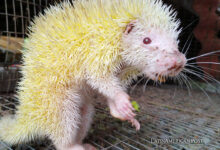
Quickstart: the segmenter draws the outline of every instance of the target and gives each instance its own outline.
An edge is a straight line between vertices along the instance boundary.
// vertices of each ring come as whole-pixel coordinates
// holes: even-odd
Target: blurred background
[[[182,85],[180,91],[176,90],[180,86],[171,81],[167,81],[163,86],[155,86],[150,84],[147,92],[140,92],[147,79],[140,82],[134,81],[133,87],[129,90],[130,94],[137,99],[140,98],[140,103],[146,99],[150,99],[155,101],[147,101],[146,107],[153,109],[139,114],[141,118],[143,113],[147,117],[142,119],[143,123],[145,119],[151,120],[148,124],[156,126],[162,122],[172,122],[170,126],[165,130],[160,125],[161,130],[154,129],[151,127],[147,127],[147,131],[152,131],[152,134],[139,141],[134,137],[131,141],[128,134],[121,131],[127,127],[127,124],[120,123],[116,125],[122,127],[122,130],[119,130],[117,136],[112,133],[112,137],[116,139],[116,143],[103,135],[102,128],[109,125],[109,123],[105,124],[106,119],[102,120],[103,116],[97,115],[95,119],[99,124],[98,134],[102,135],[98,138],[90,136],[86,139],[101,149],[145,149],[149,148],[174,149],[197,149],[198,145],[191,146],[184,146],[180,144],[175,145],[165,144],[161,146],[150,141],[149,137],[158,137],[158,131],[160,135],[164,132],[169,133],[171,137],[181,137],[185,131],[192,131],[192,125],[199,126],[203,129],[209,128],[203,133],[199,131],[190,137],[198,136],[196,137],[205,136],[209,141],[204,145],[199,145],[200,148],[210,147],[210,145],[215,149],[220,149],[220,141],[217,135],[220,134],[220,128],[219,113],[218,109],[211,107],[216,104],[219,109],[220,93],[220,86],[219,82],[220,78],[220,0],[178,0],[172,1],[168,0],[164,0],[165,3],[170,4],[178,11],[178,17],[182,22],[181,26],[183,30],[180,36],[180,50],[184,52],[187,50],[187,58],[199,57],[188,62],[193,66],[188,68],[193,70],[196,74],[186,73],[186,76],[190,78],[187,83]],[[16,86],[21,76],[19,72],[22,61],[21,62],[23,48],[22,43],[27,42],[28,27],[32,19],[47,7],[63,0],[0,0],[0,107],[0,116],[4,115],[6,111],[13,114],[16,109],[16,105],[20,103],[14,96],[16,93]],[[4,143],[0,144],[0,149],[53,149],[53,146],[44,141],[39,143],[19,146],[9,147]],[[163,101],[163,95],[167,95],[166,100],[170,99],[179,94],[188,97],[186,103],[181,103],[182,99],[177,98],[178,102],[172,103]],[[195,118],[199,118],[201,124],[201,118],[205,119],[202,125],[191,122]],[[180,114],[182,120],[187,118],[187,121],[181,121],[174,123],[177,119]],[[98,104],[97,112],[101,113],[108,111],[101,109]],[[191,113],[197,108],[199,109],[195,117]],[[181,127],[186,126],[180,131],[176,131],[177,126]],[[189,111],[191,118],[190,120],[185,113]],[[193,95],[201,98],[200,100],[189,96]],[[178,91],[174,95],[169,93],[174,91]],[[161,95],[155,95],[155,92],[161,92]],[[107,112],[105,118],[110,118]],[[158,120],[152,123],[152,118]],[[210,144],[211,139],[215,139],[213,143]],[[110,130],[115,127],[112,123]],[[170,112],[167,117],[165,112]],[[218,123],[213,126],[213,122]],[[149,97],[153,94],[155,97]],[[137,135],[140,137],[145,135]],[[204,55],[203,58],[199,56]],[[101,117],[102,122],[99,121]],[[200,114],[206,114],[205,116]],[[92,126],[96,129],[97,127]],[[210,98],[212,102],[210,103]],[[166,120],[168,118],[171,120]]]

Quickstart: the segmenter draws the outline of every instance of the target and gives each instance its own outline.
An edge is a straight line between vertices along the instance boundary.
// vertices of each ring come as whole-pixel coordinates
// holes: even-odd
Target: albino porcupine
[[[135,126],[137,130],[141,127],[136,119],[128,96],[125,92],[126,85],[130,83],[131,79],[137,77],[137,75],[142,74],[154,80],[163,80],[163,77],[177,75],[182,69],[186,62],[185,56],[178,51],[179,21],[175,20],[176,14],[171,8],[163,4],[161,0],[77,0],[72,3],[66,1],[58,5],[48,8],[43,16],[42,14],[35,18],[31,25],[28,42],[24,43],[23,60],[22,72],[23,78],[19,84],[18,97],[20,104],[15,116],[11,116],[0,119],[0,139],[8,143],[13,144],[28,141],[37,136],[48,136],[54,143],[57,149],[63,150],[66,149],[76,150],[93,148],[87,144],[82,145],[82,140],[85,136],[90,124],[93,110],[92,101],[90,94],[97,92],[105,96],[107,99],[111,114],[115,117],[129,121]]]

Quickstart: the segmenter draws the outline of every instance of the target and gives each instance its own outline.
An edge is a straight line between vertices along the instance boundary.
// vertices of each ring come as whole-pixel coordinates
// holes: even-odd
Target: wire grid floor
[[[97,103],[96,108],[96,113],[93,124],[85,141],[94,145],[99,149],[114,150],[129,150],[162,149],[173,149],[186,150],[190,149],[194,150],[201,149],[210,149],[215,150],[220,149],[220,111],[214,108],[219,108],[219,104],[213,105],[214,101],[214,99],[219,100],[219,95],[212,94],[208,95],[213,99],[211,103],[201,91],[192,91],[194,96],[190,98],[186,89],[177,89],[170,86],[166,87],[148,87],[146,92],[142,93],[140,88],[132,94],[132,99],[138,100],[141,110],[138,114],[137,117],[141,124],[141,128],[139,132],[136,132],[130,124],[113,118],[109,115],[108,108],[100,102]],[[27,144],[10,147],[4,143],[0,141],[0,150],[30,150],[38,149],[43,150],[53,150],[55,149],[49,140],[37,140]],[[13,95],[1,95],[0,98],[1,116],[5,115],[8,113],[13,113],[18,102]],[[157,142],[158,139],[179,139],[179,142],[169,141]]]

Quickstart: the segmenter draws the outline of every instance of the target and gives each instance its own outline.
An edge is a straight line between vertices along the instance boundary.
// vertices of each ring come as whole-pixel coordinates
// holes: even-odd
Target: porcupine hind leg
[[[77,143],[82,145],[85,150],[96,150],[96,148],[89,144],[86,144],[82,143],[83,140],[86,136],[91,124],[93,115],[94,113],[94,107],[93,103],[94,101],[93,97],[97,94],[96,93],[91,87],[86,84],[85,84],[83,89],[80,92],[80,94],[82,98],[82,103],[80,111],[81,117],[81,122],[78,129],[77,133],[77,137],[76,141]]]
[[[94,113],[94,107],[91,102],[87,102],[87,101],[82,105],[81,110],[81,121],[82,119],[80,126],[79,124],[79,128],[77,132],[77,139],[76,139],[78,144],[82,144],[84,149],[87,150],[96,150],[96,148],[89,144],[83,144],[82,142],[85,137],[86,136],[89,129],[92,121],[92,117]]]
[[[81,119],[81,114],[82,98],[80,94],[78,89],[70,89],[65,92],[65,96],[63,97],[62,104],[60,104],[59,112],[61,117],[60,118],[59,125],[56,131],[51,132],[49,136],[50,138],[53,142],[57,150],[84,150],[82,146],[77,144],[77,132],[80,125]]]
[[[91,118],[93,114],[93,106],[91,102],[92,101],[87,101],[88,98],[86,98],[84,93],[78,91],[77,93],[72,91],[69,91],[67,97],[64,101],[62,114],[63,118],[62,122],[62,127],[64,131],[63,137],[57,141],[54,141],[57,150],[94,150],[96,149],[92,146],[88,144],[82,144],[82,141],[86,134],[90,126],[90,124],[92,120]]]

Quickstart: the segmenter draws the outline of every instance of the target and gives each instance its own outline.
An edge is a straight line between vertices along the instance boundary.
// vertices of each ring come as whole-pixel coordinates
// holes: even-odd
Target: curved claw
[[[133,119],[129,121],[132,123],[132,126],[135,126],[136,130],[136,131],[140,130],[140,124],[136,119]]]

